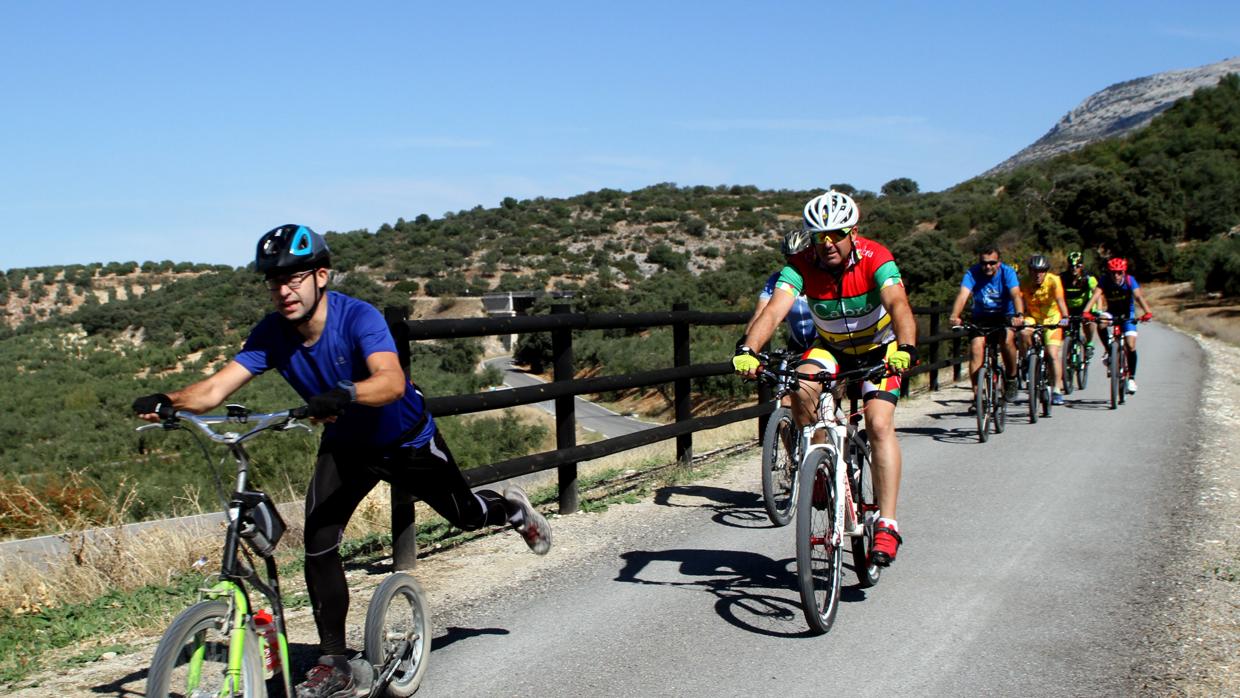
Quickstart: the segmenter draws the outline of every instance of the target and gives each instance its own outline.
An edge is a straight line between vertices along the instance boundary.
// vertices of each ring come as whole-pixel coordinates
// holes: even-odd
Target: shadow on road
[[[1093,399],[1085,400],[1068,398],[1064,407],[1071,409],[1084,410],[1089,411],[1106,410],[1110,409],[1109,399]]]
[[[432,639],[432,651],[440,650],[462,640],[487,635],[509,635],[509,630],[501,628],[465,628],[454,626],[448,626],[444,634]]]
[[[674,485],[660,488],[655,493],[654,504],[671,507],[702,508],[713,510],[712,520],[723,525],[738,528],[766,528],[771,526],[759,495],[752,492],[737,491],[718,487],[689,485]],[[690,504],[679,504],[672,501],[673,496],[693,497],[709,500],[707,504],[694,503]]]
[[[780,561],[749,551],[684,549],[660,551],[632,551],[622,554],[625,564],[616,577],[616,581],[705,591],[716,597],[715,609],[718,615],[731,625],[756,634],[775,637],[814,637],[805,624],[799,598],[795,592],[797,581],[792,569],[796,562],[791,559]],[[644,579],[638,576],[654,562],[677,563],[677,576],[691,578],[688,581]],[[861,601],[865,596],[858,586],[841,589],[841,601]]]
[[[953,444],[978,443],[976,427],[965,428],[959,427],[949,429],[938,427],[897,427],[896,432],[900,435],[919,436],[932,438],[937,442]],[[942,416],[967,416],[967,415],[952,415]]]
[[[146,696],[145,680],[149,670],[145,668],[134,671],[109,683],[95,686],[90,689],[92,693],[103,695],[114,696],[121,698],[126,698],[130,696]],[[125,686],[136,682],[142,682],[141,689],[136,691]]]

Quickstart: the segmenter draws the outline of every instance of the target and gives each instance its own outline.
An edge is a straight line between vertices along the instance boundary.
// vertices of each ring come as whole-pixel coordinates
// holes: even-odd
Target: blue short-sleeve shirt
[[[967,270],[961,283],[962,287],[972,292],[973,302],[972,313],[974,317],[992,317],[1015,314],[1015,306],[1009,290],[1020,285],[1018,277],[1014,269],[1008,265],[1001,263],[997,272],[992,277],[987,277],[982,264],[975,264]]]
[[[341,381],[361,382],[371,375],[365,361],[372,353],[396,352],[395,342],[382,315],[374,306],[338,292],[328,292],[326,324],[320,337],[313,345],[304,346],[304,339],[287,320],[277,313],[270,313],[254,327],[235,360],[256,376],[270,369],[276,369],[303,399],[331,390]],[[372,448],[409,444],[420,446],[432,438],[436,427],[425,409],[424,397],[416,387],[406,382],[405,394],[401,399],[380,407],[352,404],[335,422],[326,425],[323,438],[324,444]],[[416,434],[409,434],[420,422],[425,424]]]
[[[795,300],[785,319],[790,333],[790,341],[798,348],[807,348],[812,345],[817,336],[814,320],[810,307],[804,295],[798,295]],[[776,270],[768,279],[759,296],[759,300],[769,300],[773,294],[781,272]]]

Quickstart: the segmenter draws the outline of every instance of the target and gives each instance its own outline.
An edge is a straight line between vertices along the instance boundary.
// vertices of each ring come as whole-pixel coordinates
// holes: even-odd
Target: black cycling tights
[[[507,523],[507,512],[503,498],[494,491],[480,490],[476,497],[466,482],[441,435],[437,431],[432,440],[418,448],[407,447],[383,452],[341,448],[338,452],[321,447],[306,501],[305,548],[305,577],[320,638],[320,652],[325,655],[346,654],[345,629],[348,606],[348,588],[339,549],[345,526],[358,505],[381,479],[415,494],[454,526],[467,530]],[[486,502],[485,512],[479,498]]]
[[[1134,379],[1137,371],[1137,351],[1134,349],[1128,352],[1129,376]]]

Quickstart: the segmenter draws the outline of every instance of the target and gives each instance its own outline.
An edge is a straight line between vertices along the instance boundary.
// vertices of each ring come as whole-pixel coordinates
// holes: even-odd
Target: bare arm
[[[370,374],[368,378],[355,384],[357,393],[356,402],[368,406],[382,406],[394,402],[404,396],[406,388],[406,379],[396,352],[375,352],[366,357],[366,361]]]
[[[1102,287],[1098,286],[1094,291],[1089,301],[1085,306],[1087,311],[1095,308],[1096,307],[1100,310],[1106,310]]]
[[[239,363],[234,360],[229,362],[221,369],[212,375],[181,390],[172,392],[168,394],[174,408],[197,414],[201,414],[215,408],[231,395],[251,380],[254,376]],[[152,413],[137,415],[143,419],[154,422],[159,420],[158,415]]]
[[[1024,316],[1025,310],[1022,293],[1019,286],[1013,286],[1009,288],[1009,292],[1013,301],[1016,314]]]
[[[1056,290],[1056,295],[1055,299],[1062,319],[1068,318],[1069,314],[1062,285],[1061,283]]]
[[[743,344],[755,350],[759,350],[768,343],[779,324],[787,314],[795,302],[795,297],[791,292],[778,288],[759,315],[753,319],[747,329]]]
[[[760,297],[757,302],[753,313],[743,333],[747,335],[764,309],[769,304],[770,298],[762,298]]]
[[[961,318],[964,306],[971,294],[971,290],[962,285],[954,302],[952,308],[949,318],[953,326],[961,324]]]
[[[1134,297],[1141,309],[1143,313],[1152,314],[1151,308],[1144,297],[1142,290],[1136,287],[1133,291]]]
[[[916,322],[909,304],[906,291],[902,284],[892,284],[881,289],[880,294],[881,301],[892,319],[898,345],[916,345]]]

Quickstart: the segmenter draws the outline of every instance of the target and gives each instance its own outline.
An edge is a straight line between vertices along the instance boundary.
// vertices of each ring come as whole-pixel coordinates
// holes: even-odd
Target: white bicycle
[[[797,473],[796,532],[797,579],[806,619],[813,632],[824,633],[830,630],[837,612],[842,576],[844,543],[849,538],[855,573],[862,588],[874,586],[880,580],[881,568],[869,561],[879,512],[870,472],[871,451],[865,430],[859,426],[861,415],[855,412],[845,413],[839,404],[849,383],[880,380],[892,373],[886,363],[833,375],[823,371],[812,377],[797,376],[797,380],[811,380],[823,385],[818,402],[818,419],[801,430],[799,450],[802,455]],[[777,376],[796,370],[766,369],[762,372]],[[825,443],[813,443],[814,436],[821,429],[825,434]]]

